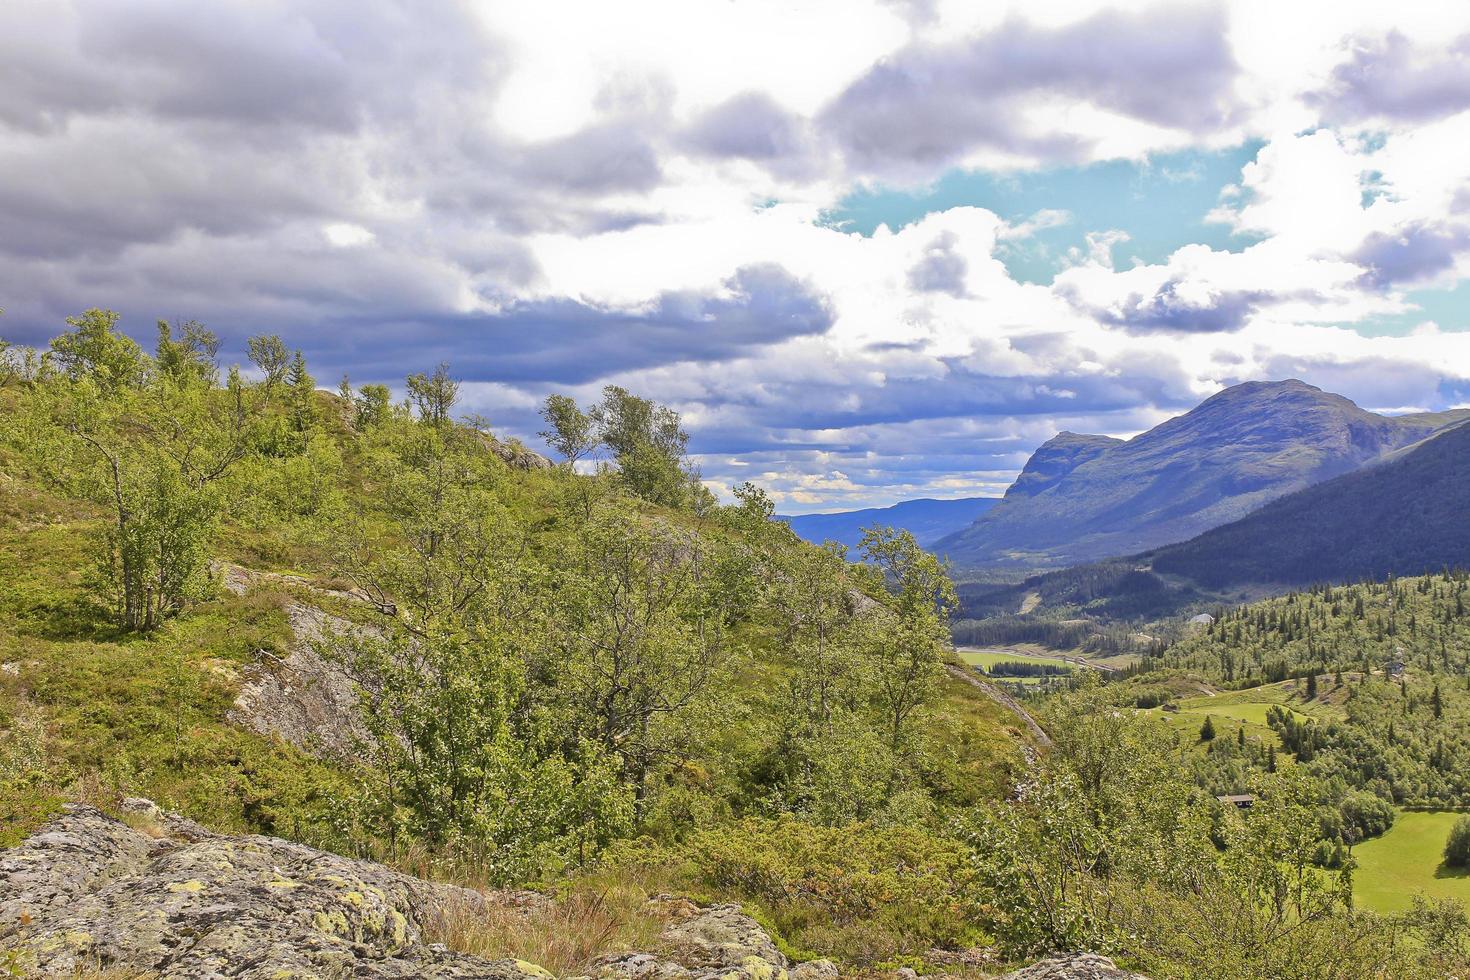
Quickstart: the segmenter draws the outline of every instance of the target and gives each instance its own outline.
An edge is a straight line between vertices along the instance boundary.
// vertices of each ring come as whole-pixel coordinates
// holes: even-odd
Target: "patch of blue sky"
[[[1433,321],[1442,331],[1453,332],[1470,330],[1470,279],[1459,281],[1455,286],[1447,288],[1425,288],[1405,292],[1405,299],[1416,308],[1402,313],[1373,317],[1356,323],[1342,324],[1365,336],[1405,336],[1427,321]]]
[[[1184,245],[1198,242],[1219,250],[1239,251],[1258,239],[1234,233],[1226,224],[1206,220],[1219,203],[1223,187],[1239,182],[1242,166],[1254,159],[1262,144],[1253,142],[1217,152],[1192,150],[1154,156],[1145,161],[1108,161],[1085,166],[1022,172],[954,170],[919,191],[877,186],[855,190],[821,218],[823,224],[870,235],[882,224],[896,230],[922,219],[927,214],[966,205],[987,208],[1012,224],[1024,222],[1040,211],[1065,211],[1071,216],[1065,223],[1042,228],[1026,239],[1003,243],[996,253],[1016,280],[1047,285],[1068,262],[1071,249],[1086,254],[1088,233],[1121,230],[1130,237],[1113,249],[1114,260],[1121,268],[1137,262],[1156,264]]]

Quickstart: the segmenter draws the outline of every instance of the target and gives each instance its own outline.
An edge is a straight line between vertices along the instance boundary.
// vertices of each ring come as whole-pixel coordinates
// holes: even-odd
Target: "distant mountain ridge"
[[[829,513],[778,517],[787,522],[801,538],[816,544],[832,539],[855,549],[861,539],[863,529],[875,525],[892,526],[910,531],[921,546],[928,547],[941,538],[970,525],[973,521],[999,502],[1001,498],[981,497],[950,499],[920,498],[903,501],[888,507]]]
[[[1239,519],[1275,499],[1355,470],[1421,441],[1470,416],[1470,410],[1391,417],[1368,412],[1346,398],[1296,380],[1247,383],[1223,390],[1191,410],[1126,441],[1063,432],[1037,450],[1003,500],[970,526],[935,543],[935,549],[962,568],[1041,568],[1064,566],[1135,554],[1183,540]]]
[[[1170,615],[1182,609],[1324,583],[1338,584],[1420,574],[1470,565],[1470,422],[1462,422],[1372,465],[1281,497],[1243,518],[1185,541],[1136,555],[1044,573],[1013,587],[960,587],[968,617],[1014,613],[1029,595],[1036,612],[1044,617],[1060,607],[1084,608],[1099,619],[1155,618]]]
[[[1262,583],[1289,586],[1408,575],[1470,565],[1470,423],[1460,423],[1383,462],[1278,499],[1246,517],[1155,553],[1150,560],[1155,573],[1183,576],[1209,589],[1248,583]]]

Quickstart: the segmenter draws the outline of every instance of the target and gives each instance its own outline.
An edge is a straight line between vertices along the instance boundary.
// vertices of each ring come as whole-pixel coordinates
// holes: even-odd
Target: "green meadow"
[[[1359,906],[1381,913],[1397,912],[1409,908],[1413,894],[1421,892],[1432,898],[1453,898],[1470,903],[1470,871],[1448,869],[1443,865],[1442,852],[1452,826],[1464,813],[1442,812],[1401,812],[1388,833],[1358,845],[1353,852],[1358,864],[1354,879],[1354,897]]]
[[[980,649],[958,648],[955,653],[963,662],[989,670],[995,664],[1005,662],[1045,665],[1075,666],[1075,664],[1065,664],[1058,656],[1039,656],[1006,649],[990,648]]]

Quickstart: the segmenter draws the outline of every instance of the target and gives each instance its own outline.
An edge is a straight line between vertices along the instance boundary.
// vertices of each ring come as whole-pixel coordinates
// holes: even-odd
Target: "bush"
[[[769,819],[751,817],[726,826],[695,832],[679,847],[630,844],[615,847],[606,864],[620,874],[655,880],[662,889],[743,902],[797,956],[831,956],[866,966],[922,954],[933,948],[965,949],[987,939],[975,924],[980,917],[974,872],[965,849],[956,842],[913,826],[854,823],[838,827],[822,827],[789,817]]]
[[[1444,849],[1444,857],[1445,863],[1452,867],[1463,868],[1470,868],[1470,817],[1461,817],[1453,826]]]

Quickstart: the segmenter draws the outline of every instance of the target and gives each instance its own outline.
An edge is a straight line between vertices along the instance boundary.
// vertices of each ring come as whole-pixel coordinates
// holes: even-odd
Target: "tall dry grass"
[[[462,907],[447,910],[424,928],[425,941],[441,943],[454,950],[493,959],[510,957],[533,963],[558,976],[588,973],[596,957],[613,952],[655,949],[664,922],[648,906],[647,895],[641,888],[612,886],[581,888],[568,892],[555,902],[530,907],[492,904],[484,912]]]

